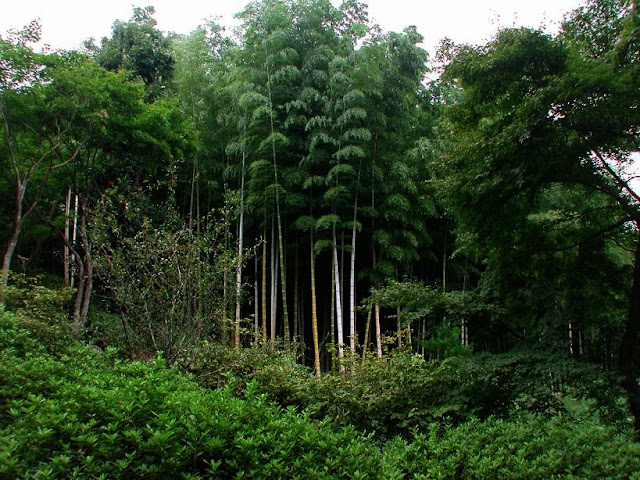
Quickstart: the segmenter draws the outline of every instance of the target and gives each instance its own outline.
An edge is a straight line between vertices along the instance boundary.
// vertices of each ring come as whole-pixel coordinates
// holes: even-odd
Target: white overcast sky
[[[188,33],[198,26],[204,18],[221,17],[220,24],[227,26],[232,25],[233,14],[239,12],[247,2],[246,0],[68,0],[8,0],[0,12],[0,36],[11,28],[18,28],[38,18],[43,28],[43,41],[55,48],[68,49],[77,49],[86,38],[93,37],[99,40],[104,36],[110,36],[112,22],[116,20],[128,20],[131,16],[133,6],[153,5],[156,10],[156,18],[159,30]],[[432,52],[445,35],[458,43],[480,44],[489,39],[498,27],[523,26],[537,27],[546,26],[548,31],[555,32],[563,15],[581,4],[581,0],[487,0],[483,1],[463,0],[368,0],[370,18],[386,31],[401,31],[405,26],[416,25],[425,39],[423,47]],[[341,0],[332,0],[335,5]]]

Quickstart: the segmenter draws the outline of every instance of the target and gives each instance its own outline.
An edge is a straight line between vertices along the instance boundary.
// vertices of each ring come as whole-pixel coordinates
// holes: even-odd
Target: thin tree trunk
[[[336,341],[335,326],[335,307],[336,303],[335,286],[335,266],[333,262],[333,258],[330,259],[331,266],[331,284],[330,319],[330,342],[334,347],[334,351],[331,355],[331,370],[333,373],[335,366],[335,348],[337,345]],[[333,256],[333,252],[331,252],[331,258]]]
[[[321,375],[320,363],[319,344],[318,322],[317,313],[316,285],[315,283],[315,257],[314,246],[313,231],[311,232],[310,247],[310,259],[311,281],[311,295],[312,329],[314,356],[314,369],[316,377]]]
[[[334,223],[333,230],[333,258],[334,268],[336,303],[336,323],[337,333],[338,355],[339,370],[344,371],[344,366],[342,361],[344,356],[343,318],[342,313],[341,292],[340,271],[338,262],[336,233]]]
[[[573,325],[571,321],[569,321],[568,324],[569,345],[570,356],[574,354],[573,333]]]
[[[356,223],[357,195],[354,210],[354,222],[352,230],[350,265],[350,282],[349,286],[350,294],[349,310],[350,320],[350,348],[353,354],[355,352],[357,339],[356,324],[356,314],[355,279],[355,269],[356,247],[356,232],[357,234]]]
[[[257,254],[254,258],[254,343],[257,344],[260,338],[260,316],[259,297],[258,272],[258,257]]]
[[[380,313],[380,307],[377,302],[375,305],[375,315],[376,337],[376,347],[377,357],[382,360],[382,336],[381,332]]]
[[[380,318],[380,307],[378,303],[375,303],[375,322],[376,344],[376,348],[377,358],[380,359],[382,358],[382,338]],[[377,264],[376,260],[375,247],[372,250],[372,262],[373,270],[375,271]]]
[[[267,342],[267,272],[267,244],[266,217],[265,219],[263,234],[262,263],[262,276],[261,280],[262,286],[261,308],[262,312],[262,338],[265,343]]]
[[[79,216],[79,197],[77,193],[74,197],[74,213],[72,233],[72,238],[71,242],[74,247],[77,243],[78,224]],[[75,286],[75,280],[77,276],[75,268],[75,263],[72,263],[71,268],[70,286],[73,287]],[[79,277],[78,282],[81,281]]]
[[[350,313],[350,347],[353,353],[355,350],[355,346],[357,341],[356,322],[356,300],[355,277],[356,242],[357,229],[356,227],[357,219],[358,197],[358,190],[356,189],[354,204],[353,220],[351,246],[350,269],[350,301],[349,305]],[[359,187],[362,168],[362,160],[360,160],[359,165],[357,181]]]
[[[296,240],[295,254],[294,271],[294,300],[293,323],[293,338],[295,343],[301,344],[299,336],[299,317],[300,313],[299,308],[299,290],[298,286],[299,278],[299,249],[297,239]]]
[[[4,302],[5,293],[8,283],[11,261],[16,248],[18,240],[22,227],[22,222],[18,220],[18,214],[16,214],[16,222],[3,257],[2,276],[2,284],[0,292],[0,303]]]
[[[76,296],[74,304],[72,333],[75,338],[79,337],[81,329],[81,323],[82,307],[84,296],[84,289],[86,284],[84,280],[85,276],[85,269],[84,262],[77,262],[78,268],[78,277],[79,275],[78,287],[76,291]]]
[[[70,228],[70,211],[71,191],[71,187],[67,191],[65,202],[65,213],[64,236],[64,278],[66,286],[70,286],[70,278],[69,265],[71,260],[70,255],[69,248],[67,244],[69,240]]]
[[[277,206],[278,242],[279,240],[279,260],[280,270],[281,288],[283,308],[283,316],[284,330],[283,334],[284,338],[284,344],[289,346],[290,340],[290,329],[288,312],[287,299],[286,265],[285,263],[284,246],[282,231],[282,224],[279,206]],[[276,189],[278,188],[276,184]]]
[[[631,303],[623,337],[621,342],[619,358],[619,364],[623,379],[622,384],[628,395],[628,400],[630,411],[634,419],[634,426],[637,440],[640,440],[640,388],[637,378],[637,367],[635,362],[635,358],[637,350],[638,337],[640,322],[640,236],[638,237],[631,294]]]
[[[78,319],[81,329],[85,329],[87,322],[88,314],[93,286],[93,271],[92,252],[91,245],[88,238],[86,223],[86,216],[83,208],[81,220],[81,235],[84,248],[85,266],[84,279],[78,280],[84,282],[84,291],[80,316]]]
[[[193,223],[195,194],[195,190],[196,168],[196,161],[193,162],[192,170],[191,189],[190,194],[189,217],[189,224],[188,222],[190,235],[191,237],[193,233]]]
[[[270,334],[270,339],[273,344],[276,338],[276,334],[277,290],[276,286],[277,284],[277,277],[275,249],[273,218],[272,220],[271,239],[271,296]]]
[[[363,350],[362,353],[363,358],[364,358],[369,350],[369,343],[370,331],[372,315],[372,309],[370,305],[367,310],[367,319],[364,336]]]
[[[238,256],[236,270],[236,294],[235,317],[234,342],[234,348],[239,350],[240,344],[240,328],[241,306],[242,271],[243,263],[243,257],[244,215],[244,196],[245,174],[245,165],[246,155],[243,147],[242,158],[241,189],[240,194],[240,213],[238,231]]]

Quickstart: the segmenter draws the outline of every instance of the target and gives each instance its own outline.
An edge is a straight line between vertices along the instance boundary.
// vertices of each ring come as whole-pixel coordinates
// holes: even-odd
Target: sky
[[[233,15],[242,10],[247,0],[56,0],[14,0],[5,3],[0,14],[0,36],[10,29],[19,28],[38,18],[42,26],[43,42],[53,47],[67,50],[79,48],[84,40],[92,36],[98,41],[104,36],[110,36],[112,23],[116,20],[127,21],[131,16],[133,6],[154,5],[156,12],[155,16],[160,30],[186,34],[196,28],[204,19],[220,17],[219,23],[225,26],[233,26]],[[552,33],[556,32],[563,15],[583,3],[579,0],[475,0],[367,0],[371,19],[386,31],[400,31],[406,26],[415,25],[425,38],[423,47],[433,53],[442,38],[447,37],[458,43],[482,44],[488,40],[499,27],[523,26],[536,27],[547,26],[546,30]],[[335,5],[340,0],[332,0]]]

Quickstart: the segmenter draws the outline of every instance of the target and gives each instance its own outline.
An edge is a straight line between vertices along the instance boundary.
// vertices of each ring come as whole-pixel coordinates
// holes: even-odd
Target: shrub
[[[42,276],[28,277],[21,274],[11,274],[12,284],[6,289],[5,302],[6,311],[12,312],[16,315],[21,325],[28,329],[31,335],[36,337],[53,353],[62,350],[69,342],[71,334],[70,312],[75,293],[75,289],[67,287],[44,286]]]
[[[446,420],[434,421],[437,407],[429,403],[454,383],[445,383],[429,396],[418,432],[379,443],[352,426],[338,426],[328,416],[317,422],[291,408],[284,409],[271,402],[263,390],[276,389],[273,379],[280,375],[292,384],[302,378],[301,386],[319,385],[319,392],[335,394],[335,412],[346,406],[354,410],[336,418],[345,425],[353,412],[364,422],[363,406],[370,404],[370,414],[390,436],[390,422],[411,422],[411,409],[421,402],[409,396],[421,393],[461,369],[452,364],[429,364],[416,357],[401,355],[357,369],[350,375],[322,378],[322,382],[298,373],[298,368],[286,354],[254,350],[255,358],[277,358],[272,370],[259,366],[248,371],[255,379],[242,382],[242,399],[234,393],[235,383],[227,376],[228,386],[211,391],[202,387],[160,358],[147,362],[120,360],[110,348],[103,356],[82,344],[72,343],[55,357],[21,325],[18,315],[0,309],[0,478],[311,478],[640,478],[640,444],[597,421],[588,402],[561,400],[565,413],[549,416],[523,411],[508,419],[492,417],[454,423]],[[418,373],[426,375],[424,383],[406,383]],[[448,401],[459,396],[461,409],[467,408],[459,389]],[[256,379],[261,373],[270,380],[261,387]],[[368,395],[356,401],[356,392]],[[368,388],[365,383],[382,377]],[[312,389],[304,399],[310,403]]]
[[[388,439],[398,434],[409,438],[414,430],[427,428],[435,421],[447,420],[456,424],[476,418],[484,419],[493,416],[508,418],[512,413],[521,411],[538,413],[550,416],[566,410],[561,398],[568,396],[591,399],[591,415],[598,414],[610,424],[615,417],[620,431],[630,428],[625,407],[619,401],[623,394],[599,367],[558,357],[523,351],[500,355],[482,354],[460,357],[452,357],[440,362],[426,362],[419,356],[404,352],[398,352],[381,360],[370,358],[343,375],[326,376],[319,379],[311,378],[299,386],[300,378],[292,379],[299,384],[296,394],[302,407],[314,418],[330,418],[341,425],[353,425],[362,431],[375,433],[377,438]],[[285,377],[279,388],[289,391],[294,389],[287,384],[289,378]],[[562,384],[550,378],[550,371],[555,374],[554,379],[562,379]]]
[[[421,479],[432,478],[525,478],[536,479],[559,478],[615,479],[640,478],[640,444],[634,443],[628,435],[617,434],[613,429],[583,418],[567,418],[560,416],[550,418],[528,413],[507,420],[491,418],[484,421],[474,420],[454,426],[449,425],[432,428],[429,432],[416,434],[409,442],[398,439],[388,443],[385,452],[385,463],[395,465],[397,474],[404,477]]]
[[[295,405],[300,405],[301,392],[308,388],[307,384],[313,379],[310,369],[297,363],[295,352],[278,346],[270,345],[258,345],[238,350],[233,349],[223,344],[214,342],[207,342],[202,345],[196,357],[191,358],[190,362],[184,366],[194,374],[200,384],[213,389],[231,385],[236,394],[242,396],[248,383],[255,380],[258,386],[259,391],[266,394],[280,405],[284,407]]]
[[[117,359],[111,350],[104,357],[84,346],[74,345],[60,358],[54,358],[32,345],[19,355],[13,345],[30,343],[15,318],[8,318],[5,312],[3,323],[2,381],[0,385],[2,429],[0,433],[0,477],[89,478],[103,476],[109,478],[228,478],[236,475],[257,478],[281,478],[294,472],[303,478],[342,477],[364,477],[365,473],[380,470],[380,457],[373,446],[351,428],[344,428],[334,432],[324,422],[316,423],[292,410],[283,410],[267,400],[267,395],[259,393],[255,381],[246,385],[244,399],[235,397],[230,387],[207,392],[175,369],[167,369],[163,358],[150,362],[128,362]]]

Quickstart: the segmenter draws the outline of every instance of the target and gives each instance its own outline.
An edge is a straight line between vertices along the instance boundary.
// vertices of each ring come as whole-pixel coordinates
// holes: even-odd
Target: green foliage
[[[155,12],[153,6],[143,7],[134,7],[131,19],[127,22],[117,21],[113,24],[111,38],[104,37],[101,41],[101,46],[98,50],[97,58],[99,63],[108,70],[116,71],[120,69],[124,70],[133,78],[139,78],[147,85],[149,99],[156,99],[162,92],[171,78],[175,61],[171,53],[169,40],[156,27],[156,22],[153,16]]]
[[[473,420],[456,426],[446,425],[432,428],[429,432],[416,433],[410,442],[397,440],[388,444],[385,454],[398,469],[396,473],[397,477],[450,479],[457,478],[609,478],[613,479],[637,478],[640,466],[639,443],[630,442],[628,437],[617,434],[611,429],[578,415],[561,416],[550,419],[526,413],[507,420],[492,418],[485,421]]]
[[[56,285],[46,285],[46,278],[41,276],[29,277],[19,274],[10,274],[11,283],[6,291],[4,308],[15,315],[23,326],[31,331],[32,335],[40,341],[50,352],[55,353],[59,351],[69,339],[71,334],[71,324],[70,315],[72,303],[75,296],[75,289]]]
[[[251,369],[255,379],[242,385],[239,399],[237,380],[227,374],[227,386],[213,390],[204,389],[159,358],[151,362],[119,361],[110,348],[104,354],[70,341],[57,357],[51,356],[14,313],[0,310],[0,475],[4,478],[28,478],[38,476],[57,478],[107,477],[112,478],[227,478],[243,476],[254,478],[453,478],[468,477],[551,478],[635,478],[640,467],[640,447],[626,435],[600,423],[588,402],[560,398],[561,414],[549,417],[525,411],[505,419],[495,418],[434,421],[453,409],[437,409],[433,404],[429,412],[402,401],[428,394],[432,400],[448,394],[449,403],[456,396],[446,391],[457,384],[467,391],[456,393],[481,404],[482,392],[504,375],[509,360],[487,377],[491,364],[486,360],[467,362],[460,360],[429,364],[414,356],[395,355],[382,362],[373,359],[345,375],[313,379],[285,353],[249,350],[249,361],[236,356],[236,362]],[[283,409],[270,402],[263,390],[277,389],[276,381],[270,383],[268,377],[305,388],[305,394],[323,407],[327,417],[318,422],[292,408]],[[381,422],[373,425],[379,434],[386,429],[405,429],[404,439],[397,438],[378,444],[346,424],[363,419],[362,408],[368,408],[367,417]],[[208,350],[209,360],[225,353],[214,348]],[[489,405],[497,399],[486,397],[484,403]],[[414,382],[423,377],[421,388]],[[522,370],[511,374],[522,378]]]
[[[589,406],[588,417],[598,418],[620,431],[628,431],[629,424],[622,398],[622,392],[601,369],[592,364],[584,364],[553,355],[526,351],[502,355],[470,354],[467,349],[464,356],[453,356],[443,361],[425,362],[421,356],[400,350],[380,360],[371,358],[345,360],[346,373],[313,378],[307,369],[295,364],[291,356],[260,350],[250,350],[241,354],[224,354],[219,351],[211,355],[197,375],[205,385],[216,387],[230,382],[227,372],[231,374],[231,382],[238,393],[243,392],[249,379],[258,380],[257,388],[283,406],[297,406],[314,418],[331,420],[339,425],[351,425],[362,431],[374,434],[377,439],[389,439],[398,434],[408,439],[414,430],[428,429],[435,423],[446,421],[456,424],[477,418],[484,419],[494,416],[507,419],[516,412],[529,412],[551,417],[566,412],[565,398],[581,398]]]
[[[210,218],[211,230],[198,237],[176,216],[170,201],[162,212],[156,212],[164,217],[155,221],[143,195],[127,198],[115,189],[103,195],[102,204],[95,214],[92,240],[96,249],[96,271],[110,295],[113,308],[121,317],[129,352],[147,355],[162,351],[170,364],[188,355],[204,339],[221,334],[223,327],[223,272],[234,268],[234,256],[222,247],[224,222],[217,224]]]
[[[61,324],[68,319],[68,315],[75,292],[74,288],[57,285],[47,285],[47,278],[43,276],[28,277],[23,274],[15,274],[10,274],[11,285],[6,289],[5,305],[8,311],[23,312],[41,321],[48,321]]]
[[[172,477],[207,478],[227,478],[244,475],[256,478],[280,478],[293,474],[306,478],[353,476],[361,477],[380,468],[380,459],[372,445],[350,428],[333,431],[325,423],[315,424],[292,410],[282,410],[268,402],[265,395],[257,393],[255,382],[246,386],[246,399],[235,398],[230,388],[207,392],[173,369],[167,369],[163,358],[149,363],[119,361],[110,350],[103,357],[80,345],[72,345],[60,360],[40,352],[28,332],[20,328],[13,314],[2,312],[0,316],[2,379],[0,383],[0,459],[0,475],[4,478],[27,477],[47,475],[54,478],[81,478],[105,476],[112,478],[168,478]],[[21,355],[16,354],[18,345],[27,352]]]
[[[237,395],[244,395],[248,384],[253,381],[257,381],[257,388],[283,407],[299,404],[299,392],[304,390],[306,384],[311,378],[311,373],[308,368],[296,362],[296,353],[279,345],[277,349],[271,344],[264,345],[258,344],[238,351],[220,343],[208,342],[202,345],[187,363],[182,365],[194,373],[198,382],[206,387],[214,389],[230,386]]]
[[[421,342],[424,348],[425,354],[431,358],[440,359],[444,359],[449,357],[462,356],[471,354],[471,348],[461,344],[461,330],[457,328],[451,328],[449,325],[443,324],[436,327],[435,337]]]

